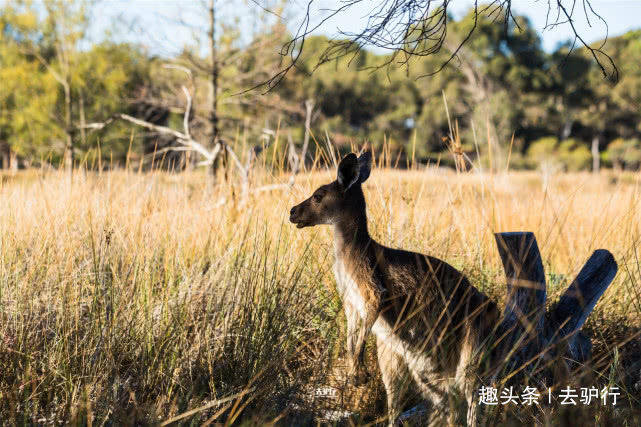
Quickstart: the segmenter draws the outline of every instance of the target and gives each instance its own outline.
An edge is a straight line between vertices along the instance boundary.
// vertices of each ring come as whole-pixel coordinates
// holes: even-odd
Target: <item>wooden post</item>
[[[545,325],[545,314],[546,292],[545,275],[539,250],[533,232],[513,232],[511,233],[497,233],[495,236],[507,279],[507,297],[503,320],[499,328],[499,354],[508,364],[506,368],[510,371],[529,361],[535,362],[537,355],[550,352],[555,353],[559,351],[559,344],[567,344],[566,348],[561,351],[565,357],[581,362],[589,359],[592,345],[590,339],[581,333],[581,329],[597,302],[614,278],[618,268],[613,256],[609,251],[602,249],[595,251],[558,302],[549,312],[549,324]]]
[[[501,339],[499,346],[501,356],[509,363],[508,370],[515,368],[533,358],[540,353],[543,343],[544,320],[546,296],[546,286],[545,275],[539,250],[534,234],[530,232],[512,232],[508,233],[496,233],[495,237],[507,280],[507,295],[506,306],[503,319],[499,328]]]
[[[579,361],[586,361],[590,355],[591,344],[589,340],[585,344],[585,337],[579,332],[597,302],[614,278],[618,269],[617,264],[612,254],[603,248],[594,252],[555,306],[551,310],[550,317],[550,324],[546,331],[547,339],[551,344],[567,338],[568,350],[568,356]]]

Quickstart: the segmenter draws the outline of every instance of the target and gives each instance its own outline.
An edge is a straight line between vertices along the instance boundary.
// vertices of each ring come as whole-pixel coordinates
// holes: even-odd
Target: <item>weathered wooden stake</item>
[[[534,234],[530,232],[495,233],[496,241],[507,279],[507,295],[506,306],[503,319],[499,330],[503,336],[500,346],[502,357],[508,357],[514,364],[520,364],[529,360],[541,351],[543,343],[544,320],[546,296],[546,286],[545,275],[539,250]]]
[[[554,343],[567,337],[569,356],[578,361],[586,361],[590,355],[591,342],[586,344],[584,339],[580,336],[579,332],[601,296],[615,277],[618,267],[613,255],[605,249],[599,249],[594,252],[556,305],[551,310],[550,317],[550,324],[546,331],[547,339],[550,343]]]
[[[507,279],[507,297],[504,315],[499,331],[502,338],[499,345],[501,357],[509,359],[508,371],[553,349],[558,343],[568,343],[565,356],[581,362],[588,360],[591,352],[591,342],[580,330],[601,296],[615,277],[618,268],[613,256],[609,251],[602,249],[595,251],[556,305],[551,309],[548,316],[549,324],[545,325],[545,312],[546,290],[545,275],[539,250],[533,232],[512,232],[510,233],[497,233],[495,236]]]

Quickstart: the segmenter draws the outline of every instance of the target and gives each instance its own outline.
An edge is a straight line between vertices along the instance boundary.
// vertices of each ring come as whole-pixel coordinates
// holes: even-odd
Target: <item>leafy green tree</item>
[[[39,36],[37,15],[33,9],[21,8],[19,4],[4,4],[0,17],[0,80],[3,88],[0,92],[0,140],[6,144],[3,165],[7,166],[9,156],[31,158],[47,155],[48,145],[44,141],[54,140],[63,136],[59,129],[52,125],[52,117],[55,111],[55,105],[57,98],[57,85],[55,80],[34,56],[25,54],[22,44],[25,40],[36,40]],[[14,160],[13,167],[17,166]]]
[[[539,126],[545,113],[541,102],[552,81],[545,71],[547,57],[541,47],[540,39],[526,18],[518,15],[507,27],[497,25],[490,9],[480,6],[484,13],[478,13],[472,8],[461,20],[449,22],[444,46],[448,49],[421,59],[424,77],[420,85],[426,101],[419,123],[420,127],[427,128],[432,140],[438,140],[436,133],[440,128],[441,136],[449,125],[444,114],[440,92],[445,93],[451,118],[460,121],[465,141],[477,141],[481,151],[486,151],[486,147],[492,147],[494,159],[504,159],[505,149],[510,142],[513,131],[526,139],[529,135],[529,129]],[[434,75],[429,75],[430,70],[437,69],[437,64],[442,63],[453,53],[457,54],[446,68]],[[468,37],[472,28],[476,29],[461,48],[461,43]],[[474,147],[468,143],[466,150],[473,151]]]
[[[77,63],[78,47],[86,32],[88,3],[84,2],[68,2],[46,1],[40,5],[29,1],[19,1],[4,5],[4,41],[9,49],[23,58],[12,61],[18,65],[22,60],[22,65],[31,64],[37,65],[39,71],[48,75],[43,81],[50,90],[49,82],[52,78],[59,86],[56,102],[51,103],[51,90],[41,92],[38,81],[33,85],[30,79],[14,80],[17,90],[31,95],[35,93],[37,99],[29,103],[39,111],[39,115],[32,111],[29,116],[19,113],[13,117],[25,131],[28,121],[49,116],[43,124],[55,146],[58,138],[62,136],[64,147],[65,165],[70,171],[73,164],[75,126],[73,122],[73,106],[74,102],[73,71]],[[30,132],[32,140],[44,137],[39,133]],[[21,109],[23,102],[13,105],[14,109]]]
[[[591,65],[587,78],[586,104],[580,111],[578,115],[581,126],[579,133],[584,139],[591,140],[591,150],[593,158],[593,170],[598,172],[600,164],[600,151],[606,146],[607,142],[620,137],[633,137],[639,135],[639,115],[638,104],[641,99],[641,92],[634,82],[638,82],[641,75],[638,69],[638,55],[641,50],[641,44],[638,39],[639,31],[635,31],[623,36],[613,38],[608,41],[609,49],[612,57],[619,68],[620,80],[615,84],[602,78],[599,68]],[[582,49],[581,54],[587,57],[589,52]]]
[[[126,43],[118,44],[103,42],[80,54],[77,66],[74,70],[72,81],[75,93],[75,109],[74,122],[78,130],[76,148],[78,154],[85,155],[97,149],[99,143],[104,160],[111,160],[115,155],[115,160],[123,160],[130,146],[132,131],[131,125],[120,122],[96,132],[86,131],[87,123],[102,120],[115,114],[141,96],[150,79],[151,63],[144,53],[136,47]],[[131,149],[140,152],[141,147],[141,139],[137,138]]]
[[[23,49],[35,56],[59,84],[62,90],[62,95],[58,101],[62,108],[56,110],[56,123],[63,131],[65,140],[64,155],[64,163],[67,170],[72,171],[73,167],[75,150],[74,146],[76,130],[73,120],[74,97],[75,93],[73,72],[77,65],[79,45],[85,37],[87,26],[88,3],[83,1],[74,2],[70,1],[61,2],[51,0],[43,2],[46,13],[43,21],[39,23],[40,39],[38,44],[30,43],[24,43]],[[59,115],[58,111],[63,111]]]
[[[589,76],[592,66],[591,60],[579,51],[571,50],[571,46],[567,44],[562,46],[552,54],[549,60],[551,64],[550,69],[553,82],[547,95],[546,105],[550,108],[545,117],[548,129],[553,126],[557,129],[555,133],[562,139],[568,138],[572,134],[576,124],[580,119],[580,113],[590,106],[593,90]]]
[[[0,77],[6,90],[0,91],[0,140],[4,140],[12,152],[29,162],[44,160],[56,163],[64,157],[65,166],[70,168],[75,154],[84,157],[86,153],[96,148],[99,140],[108,145],[103,151],[107,157],[115,152],[117,158],[124,158],[129,142],[130,132],[123,124],[97,132],[87,132],[86,124],[103,119],[119,110],[137,95],[138,90],[149,80],[149,58],[133,45],[104,42],[85,50],[78,49],[86,31],[89,3],[44,2],[41,8],[30,2],[20,2],[5,4],[0,15]]]
[[[328,45],[328,39],[320,35],[306,39],[306,48],[297,63],[297,68],[275,90],[280,96],[298,100],[313,99],[318,107],[319,122],[323,123],[323,128],[331,132],[338,143],[348,144],[350,139],[355,138],[363,140],[368,139],[375,145],[383,140],[383,133],[397,141],[407,140],[414,126],[412,122],[420,113],[422,99],[414,81],[396,70],[388,71],[380,68],[388,58],[362,50],[355,50],[353,56],[337,58],[324,63],[318,71],[314,71]]]

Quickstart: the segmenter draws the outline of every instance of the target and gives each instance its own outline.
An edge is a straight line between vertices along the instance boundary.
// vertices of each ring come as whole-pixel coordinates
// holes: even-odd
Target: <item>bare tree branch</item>
[[[156,132],[173,136],[181,144],[202,155],[207,161],[211,162],[215,160],[214,151],[211,152],[198,142],[194,140],[186,133],[180,132],[165,126],[157,125],[131,116],[123,113],[118,113],[113,116],[104,122],[91,123],[84,126],[87,128],[97,130],[101,129],[119,119],[123,120]]]
[[[598,19],[605,23],[606,27],[606,36],[603,42],[599,47],[593,48],[586,42],[577,30],[575,26],[573,17],[574,13],[574,8],[576,0],[573,1],[572,8],[569,12],[562,3],[562,0],[557,0],[557,6],[566,18],[575,36],[588,51],[599,67],[604,77],[607,78],[613,82],[617,82],[619,77],[618,69],[612,58],[606,53],[602,49],[607,40],[608,36],[607,32],[608,30],[607,24],[603,18],[593,10],[589,0],[582,0],[585,11],[587,6]],[[612,68],[610,72],[606,69],[606,65]]]
[[[185,135],[191,139],[189,128],[189,123],[190,115],[192,104],[192,98],[188,90],[185,86],[182,86],[183,92],[186,98],[186,104],[185,113],[183,117],[183,126]]]
[[[339,31],[339,36],[330,41],[330,45],[321,55],[316,67],[337,58],[355,54],[364,47],[375,47],[391,52],[388,60],[377,68],[386,67],[395,63],[405,66],[411,57],[423,57],[438,54],[444,45],[450,20],[449,9],[452,0],[381,0],[372,4],[365,27],[359,32]],[[547,0],[547,4],[532,0],[535,5],[540,4],[547,9],[545,29],[550,29],[558,26],[567,25],[575,37],[590,54],[597,64],[605,77],[614,82],[618,80],[618,70],[613,60],[603,49],[607,36],[600,46],[593,48],[575,26],[575,16],[581,13],[576,10],[576,2],[580,1],[587,24],[591,26],[590,15],[607,25],[604,20],[592,7],[591,0]],[[359,6],[370,3],[363,0],[343,0],[337,8],[328,11],[327,15],[315,24],[311,22],[313,0],[308,0],[306,8],[296,33],[281,49],[282,58],[290,57],[286,65],[277,73],[262,84],[268,91],[279,83],[291,69],[295,67],[305,46],[305,40],[323,25],[336,16],[347,13]],[[457,48],[451,50],[451,54],[433,71],[424,75],[432,75],[438,73],[455,58],[461,47],[467,43],[477,29],[478,18],[482,15],[502,21],[507,34],[511,23],[520,29],[520,25],[513,13],[512,0],[492,0],[481,8],[476,0],[473,7],[474,24]],[[564,2],[571,1],[571,7],[564,6]]]

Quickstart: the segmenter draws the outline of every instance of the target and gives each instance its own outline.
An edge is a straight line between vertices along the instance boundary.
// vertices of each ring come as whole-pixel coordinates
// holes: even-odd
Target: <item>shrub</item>
[[[608,145],[604,155],[604,160],[615,167],[621,169],[638,169],[641,164],[641,141],[635,138],[633,139],[627,139],[619,138],[614,140]]]
[[[528,161],[534,166],[540,169],[551,170],[561,170],[577,171],[586,169],[590,166],[591,156],[590,151],[584,143],[575,139],[569,139],[559,142],[558,138],[552,136],[548,136],[537,140],[532,143],[527,151]]]
[[[562,141],[557,151],[559,159],[564,166],[565,169],[571,171],[577,171],[589,168],[592,157],[591,152],[583,142],[572,139],[567,139],[569,140]]]
[[[541,138],[532,143],[527,150],[527,159],[532,166],[541,169],[559,169],[562,167],[556,155],[556,147],[558,144],[558,138],[551,136],[547,137]]]

